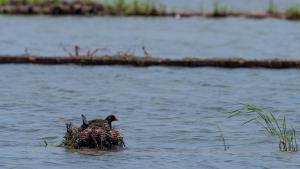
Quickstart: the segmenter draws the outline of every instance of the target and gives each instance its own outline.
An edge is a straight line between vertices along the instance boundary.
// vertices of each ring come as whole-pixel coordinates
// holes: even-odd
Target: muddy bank
[[[112,56],[90,57],[86,57],[82,56],[78,57],[51,57],[29,56],[0,56],[0,64],[29,64],[52,65],[62,65],[66,64],[85,65],[122,65],[126,66],[147,67],[152,66],[175,67],[209,67],[232,68],[266,68],[277,69],[296,68],[300,68],[300,60],[275,59],[255,60],[249,60],[238,58],[216,58],[208,59],[210,58],[203,59],[193,58],[179,59],[175,60],[171,59],[165,59],[149,57],[123,56]]]
[[[85,1],[64,1],[58,0],[57,2],[53,1],[42,1],[39,3],[34,3],[30,1],[26,0],[11,0],[4,3],[0,4],[0,14],[13,15],[53,15],[57,16],[66,15],[99,16],[145,16],[168,17],[206,17],[211,18],[234,17],[238,17],[258,19],[271,18],[291,20],[300,20],[300,7],[294,6],[290,7],[290,9],[284,12],[275,11],[271,9],[266,10],[268,11],[254,12],[239,12],[230,10],[220,5],[214,6],[212,12],[204,11],[199,12],[195,11],[186,12],[166,11],[167,6],[164,4],[159,4],[152,2],[143,2],[137,1],[127,2],[120,0],[113,3],[101,3],[89,0]]]

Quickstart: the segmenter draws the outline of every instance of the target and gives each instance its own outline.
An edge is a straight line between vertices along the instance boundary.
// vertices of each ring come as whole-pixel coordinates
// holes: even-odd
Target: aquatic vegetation
[[[47,1],[45,0],[26,0],[25,2],[28,4],[33,5],[37,5],[47,3]]]
[[[0,5],[15,4],[22,4],[37,5],[49,4],[62,3],[65,1],[63,0],[0,0]]]
[[[10,0],[0,0],[0,5],[4,5],[9,4]]]
[[[226,141],[222,130],[220,126],[218,124],[217,126],[218,130],[220,134],[221,139],[224,147],[224,151],[227,151],[229,149],[229,145],[226,144]]]
[[[138,0],[133,0],[128,6],[127,11],[126,9],[127,14],[143,14],[141,13],[147,14],[156,13],[156,11],[155,6],[153,2],[149,0],[147,0],[143,3],[142,3]]]
[[[137,49],[141,49],[141,50],[143,53],[143,57],[149,58],[151,57],[150,53],[146,47],[144,43],[144,42],[140,43],[139,45],[135,45],[131,47],[124,51],[116,51],[118,52],[114,55],[121,56],[125,56],[123,57],[132,56],[136,56],[135,52],[136,52]],[[141,55],[140,57],[142,57]]]
[[[214,1],[213,6],[213,16],[218,17],[218,16],[222,17],[220,16],[225,16],[229,14],[230,12],[231,14],[231,12],[227,6],[221,5],[219,1]]]
[[[277,5],[275,4],[273,0],[269,0],[269,4],[267,9],[267,13],[272,14],[278,14],[279,13],[279,9]]]
[[[199,0],[198,3],[200,13],[204,13],[204,5],[202,0]]]
[[[105,4],[115,10],[120,10],[125,11],[127,7],[127,4],[125,0],[114,0],[111,4],[107,3]]]
[[[158,6],[158,10],[160,13],[161,14],[165,14],[167,10],[167,5],[163,3],[159,3]]]
[[[109,3],[110,2],[105,2],[104,4],[104,8],[108,8],[117,13],[122,13],[128,15],[156,15],[159,13],[164,13],[166,9],[166,7],[162,4],[160,3],[158,6],[155,2],[157,1],[149,0],[144,1],[136,0],[132,0],[131,2],[127,2],[124,0],[114,0],[113,2]]]
[[[300,5],[297,4],[297,5],[290,6],[286,11],[285,14],[286,14],[286,18],[292,20],[299,20],[300,18]]]
[[[231,112],[228,113],[230,113],[229,118],[235,117],[240,115],[244,113],[250,114],[254,114],[254,117],[252,117],[248,120],[243,123],[242,125],[244,125],[253,121],[254,121],[264,129],[266,133],[272,136],[277,136],[279,140],[278,142],[279,148],[280,151],[289,152],[294,152],[298,151],[297,141],[296,138],[296,132],[294,128],[292,127],[288,129],[287,126],[285,117],[282,118],[284,119],[280,119],[274,116],[274,114],[270,112],[266,112],[266,111],[262,109],[249,104],[244,104],[242,107]]]
[[[165,5],[154,0],[147,0],[143,1],[139,0],[133,0],[129,1],[121,0],[108,1],[100,2],[102,1],[84,0],[76,0],[72,1],[64,0],[20,0],[16,1],[12,0],[0,0],[0,6],[4,7],[6,4],[10,7],[0,9],[1,13],[12,14],[47,14],[66,14],[99,15],[144,15],[148,16],[159,15],[157,14],[163,15],[166,11],[166,5]],[[27,6],[34,5],[40,7],[33,10]]]
[[[80,56],[80,51],[81,47],[79,45],[75,45],[73,49],[74,50],[73,52],[68,50],[68,49],[63,46],[62,45],[63,50],[67,53],[69,57],[78,57],[82,56],[87,57],[94,57],[97,53],[101,51],[106,51],[110,49],[106,48],[102,48],[88,49],[85,54],[81,55]]]
[[[48,145],[48,143],[45,139],[44,141],[44,147],[46,148]]]
[[[199,11],[184,11],[166,10],[168,9],[167,5],[156,0],[104,0],[100,1],[92,0],[0,0],[0,14],[5,14],[12,15],[10,14],[33,15],[76,15],[99,16],[103,16],[107,15],[114,16],[153,16],[168,17],[172,16],[179,17],[190,17],[194,16],[203,17],[210,17],[214,18],[231,16],[232,17],[239,17],[260,19],[265,18],[272,18],[292,20],[300,20],[300,5],[295,5],[291,6],[284,12],[280,12],[279,8],[274,2],[274,0],[269,0],[269,5],[265,12],[246,11],[244,12],[235,10],[232,6],[228,6],[221,4],[219,0],[213,1],[212,11],[205,11],[202,0],[199,1]]]
[[[144,57],[150,57],[150,54],[146,48],[146,45],[145,47],[144,42],[142,42],[141,47],[143,51],[144,55]]]

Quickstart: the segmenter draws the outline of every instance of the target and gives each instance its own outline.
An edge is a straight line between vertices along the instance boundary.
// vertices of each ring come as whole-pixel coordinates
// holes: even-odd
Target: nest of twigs
[[[77,127],[71,122],[66,124],[66,132],[64,137],[63,144],[66,147],[70,147],[76,149],[86,148],[90,148],[102,150],[109,150],[123,148],[125,147],[125,142],[124,144],[123,138],[119,129],[115,128],[108,130],[101,127],[94,126],[83,129],[81,127]]]

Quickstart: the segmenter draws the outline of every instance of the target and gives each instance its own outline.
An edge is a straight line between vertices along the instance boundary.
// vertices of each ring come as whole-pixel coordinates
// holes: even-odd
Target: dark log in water
[[[255,60],[236,58],[195,58],[173,59],[167,59],[148,57],[126,56],[122,56],[110,56],[88,57],[83,56],[77,57],[50,57],[28,56],[0,56],[0,64],[29,64],[52,65],[62,65],[66,64],[85,65],[120,65],[129,66],[144,67],[153,66],[176,67],[209,67],[232,68],[268,68],[277,69],[296,68],[300,68],[300,60],[280,59],[277,58],[273,59]]]

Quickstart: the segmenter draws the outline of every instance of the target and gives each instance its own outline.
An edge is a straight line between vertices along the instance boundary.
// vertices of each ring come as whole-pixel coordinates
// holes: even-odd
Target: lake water
[[[100,54],[114,54],[128,51],[136,55],[144,55],[140,47],[143,42],[151,56],[160,57],[175,58],[192,57],[230,57],[261,58],[280,57],[295,58],[299,57],[300,39],[300,23],[273,19],[258,20],[235,18],[218,19],[192,18],[178,19],[172,18],[112,17],[30,17],[0,16],[0,54],[24,54],[27,47],[29,54],[50,56],[53,55],[65,56],[68,54],[62,49],[65,48],[72,52],[74,44],[79,44],[83,55],[89,49],[108,47],[109,51],[97,53]]]
[[[289,123],[299,130],[300,126],[299,102],[300,96],[300,74],[298,69],[278,70],[256,69],[180,68],[164,68],[160,67],[142,68],[115,66],[84,67],[71,65],[59,66],[15,65],[0,65],[0,157],[1,161],[0,168],[60,168],[64,169],[75,168],[143,168],[147,169],[160,168],[164,169],[201,168],[273,168],[299,168],[299,153],[284,153],[278,151],[276,138],[265,135],[261,128],[253,124],[241,127],[241,123],[245,121],[247,117],[228,119],[225,113],[239,107],[243,103],[250,103],[274,112],[279,116],[285,115]],[[298,58],[300,44],[299,23],[272,19],[258,20],[231,18],[217,20],[200,18],[177,19],[173,18],[75,17],[41,17],[0,16],[0,54],[23,54],[27,47],[29,53],[48,56],[57,55],[66,55],[62,46],[70,50],[74,44],[80,44],[83,51],[89,48],[106,47],[111,50],[100,54],[113,54],[131,49],[137,55],[143,54],[140,48],[142,41],[152,55],[166,58],[201,57],[216,57],[239,56],[246,58],[267,58],[278,56],[289,58]],[[80,125],[80,114],[84,114],[90,119],[105,116],[112,113],[121,119],[113,125],[122,129],[128,149],[118,152],[109,152],[99,156],[87,155],[68,151],[55,146],[61,143],[65,130],[65,122],[72,121]],[[227,144],[231,145],[229,151],[224,151],[217,125],[223,129]],[[44,148],[44,139],[49,143],[48,147]]]
[[[251,103],[275,112],[279,116],[287,116],[287,121],[299,130],[299,82],[300,76],[298,70],[234,69],[224,69],[202,68],[191,69],[185,68],[163,68],[159,67],[145,68],[116,67],[45,66],[23,65],[1,65],[0,70],[0,111],[1,115],[0,126],[1,168],[81,168],[85,167],[96,168],[196,168],[299,168],[299,153],[282,153],[278,151],[276,138],[266,136],[259,126],[251,125],[240,127],[245,118],[228,119],[226,112],[238,107],[243,103]],[[80,116],[83,112],[88,118],[104,117],[112,112],[121,119],[113,125],[122,129],[128,147],[125,151],[107,153],[101,156],[93,156],[70,152],[55,146],[61,143],[65,130],[65,122],[72,120],[80,125]],[[224,151],[217,125],[222,127],[227,142],[230,146],[229,151]],[[44,138],[49,143],[48,147],[44,148]]]

